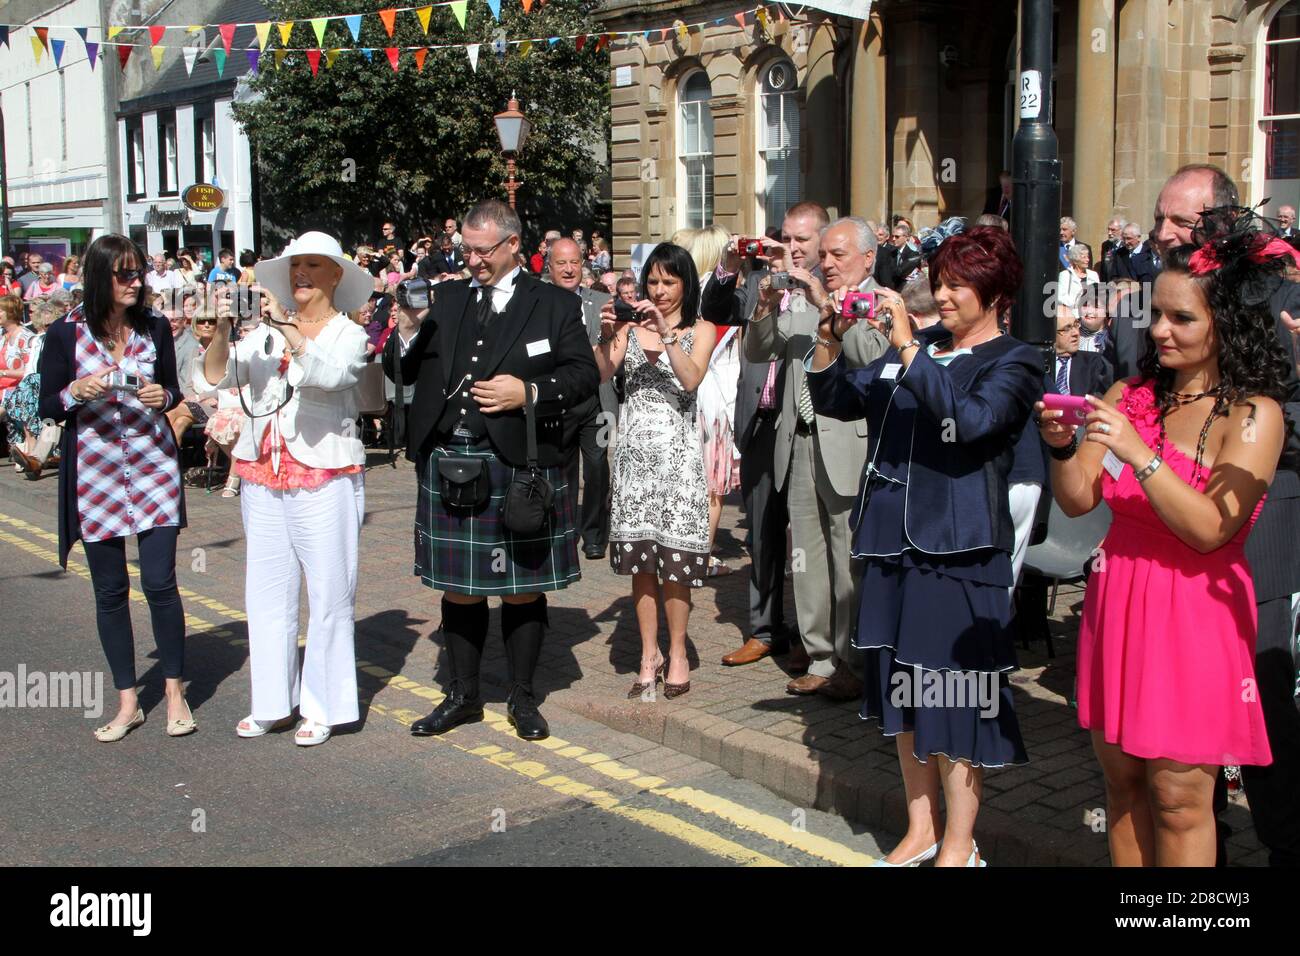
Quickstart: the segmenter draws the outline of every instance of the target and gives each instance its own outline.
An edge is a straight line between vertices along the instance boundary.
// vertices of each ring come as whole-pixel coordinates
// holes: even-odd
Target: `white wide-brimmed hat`
[[[274,297],[285,308],[294,309],[293,290],[290,275],[290,259],[295,256],[318,256],[331,259],[343,268],[343,273],[333,295],[333,305],[341,311],[350,311],[359,308],[368,301],[374,289],[374,280],[370,273],[343,255],[338,240],[324,232],[310,231],[299,236],[290,242],[279,257],[258,262],[255,267],[256,282]]]

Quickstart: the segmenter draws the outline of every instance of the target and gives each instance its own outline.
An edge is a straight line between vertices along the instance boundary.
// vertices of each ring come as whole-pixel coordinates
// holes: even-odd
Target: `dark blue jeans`
[[[118,691],[136,687],[133,629],[129,611],[129,579],[127,571],[125,537],[97,542],[83,542],[95,595],[98,633]],[[137,535],[142,589],[148,602],[154,634],[165,678],[183,677],[185,628],[183,609],[177,589],[175,571],[179,527],[158,527]]]

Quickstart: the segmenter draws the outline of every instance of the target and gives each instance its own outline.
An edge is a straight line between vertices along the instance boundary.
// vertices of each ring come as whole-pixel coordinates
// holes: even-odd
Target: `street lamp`
[[[508,200],[513,209],[516,203],[515,197],[517,186],[515,179],[515,156],[522,149],[530,130],[530,123],[520,109],[517,101],[512,94],[506,110],[494,116],[494,120],[503,152],[506,156],[508,177],[507,182]]]

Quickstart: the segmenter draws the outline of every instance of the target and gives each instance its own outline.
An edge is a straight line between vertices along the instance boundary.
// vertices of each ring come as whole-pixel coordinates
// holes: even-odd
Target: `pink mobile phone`
[[[1063,395],[1055,393],[1045,393],[1041,399],[1046,409],[1053,410],[1063,410],[1064,413],[1059,420],[1065,424],[1082,425],[1086,424],[1088,414],[1092,411],[1092,407],[1084,396]]]

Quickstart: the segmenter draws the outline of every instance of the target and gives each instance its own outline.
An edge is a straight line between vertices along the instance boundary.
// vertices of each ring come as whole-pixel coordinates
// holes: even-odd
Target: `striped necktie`
[[[815,422],[815,411],[812,404],[810,392],[806,375],[801,381],[801,385],[798,406],[798,412],[800,417],[807,426],[813,426]]]
[[[1065,395],[1069,394],[1068,379],[1069,358],[1062,357],[1058,359],[1058,370],[1056,378],[1056,389],[1059,394]]]

